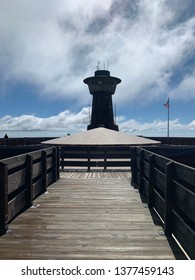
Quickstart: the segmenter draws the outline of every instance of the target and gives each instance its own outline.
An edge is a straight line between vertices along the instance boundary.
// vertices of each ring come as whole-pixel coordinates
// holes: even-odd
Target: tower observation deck
[[[121,81],[121,79],[111,76],[110,77],[110,72],[107,70],[96,70],[94,76],[86,78],[83,82],[88,85],[90,93],[93,97],[92,103],[91,122],[92,123],[88,125],[87,130],[88,130],[100,127],[105,127],[105,128],[118,131],[119,130],[118,125],[115,124],[114,119],[112,99],[112,95],[115,93],[116,87]]]

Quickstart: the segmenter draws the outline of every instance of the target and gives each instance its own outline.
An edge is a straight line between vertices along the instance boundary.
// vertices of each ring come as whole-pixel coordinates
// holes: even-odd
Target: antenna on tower
[[[108,70],[108,60],[105,62],[104,60],[103,62],[99,60],[97,60],[96,69],[97,70],[102,70],[100,69],[104,70]]]
[[[97,62],[96,69],[99,70],[100,70],[100,61],[98,59]]]

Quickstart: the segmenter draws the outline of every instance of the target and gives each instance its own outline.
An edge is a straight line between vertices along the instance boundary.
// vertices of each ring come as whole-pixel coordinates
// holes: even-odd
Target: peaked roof
[[[68,136],[58,138],[42,142],[43,144],[60,145],[153,145],[160,144],[160,142],[137,136],[108,129],[100,127],[101,128],[97,128],[83,132],[75,134]]]

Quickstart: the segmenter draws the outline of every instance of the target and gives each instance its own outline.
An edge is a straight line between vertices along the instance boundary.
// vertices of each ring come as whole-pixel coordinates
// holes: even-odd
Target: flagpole
[[[168,106],[167,110],[168,108],[168,112],[167,125],[167,136],[169,139],[169,106],[170,108],[169,104]]]
[[[170,119],[169,113],[170,115],[169,109],[170,107],[169,96],[168,99],[166,103],[164,105],[167,109],[168,110],[167,113],[167,136],[169,139],[169,117]]]

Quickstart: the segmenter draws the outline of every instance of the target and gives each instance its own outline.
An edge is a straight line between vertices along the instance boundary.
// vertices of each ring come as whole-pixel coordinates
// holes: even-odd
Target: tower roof
[[[93,84],[94,85],[99,83],[100,85],[100,82],[106,84],[112,84],[116,85],[120,83],[121,81],[122,80],[118,78],[113,76],[110,76],[110,72],[107,70],[97,70],[96,72],[95,70],[94,76],[89,77],[84,79],[83,82],[88,85],[88,86]]]
[[[106,70],[96,70],[94,74],[96,75],[94,76],[110,76],[110,71]]]

